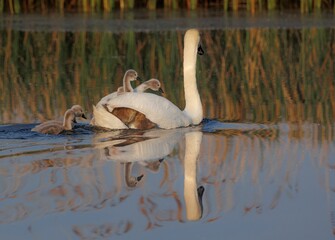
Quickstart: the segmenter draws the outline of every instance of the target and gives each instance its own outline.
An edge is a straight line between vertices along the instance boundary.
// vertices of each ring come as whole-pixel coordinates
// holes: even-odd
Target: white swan
[[[38,125],[31,130],[37,132],[45,134],[51,134],[55,135],[59,134],[64,131],[72,130],[73,126],[73,123],[76,123],[76,117],[81,117],[86,119],[86,117],[81,106],[77,105],[75,105],[71,107],[73,108],[67,110],[64,115],[63,122],[54,120],[48,121]]]
[[[107,128],[114,129],[135,128],[144,129],[156,127],[167,129],[199,124],[202,120],[203,116],[203,111],[196,81],[196,63],[198,50],[202,50],[199,44],[200,38],[199,31],[195,29],[191,29],[186,32],[184,39],[184,59],[183,63],[184,79],[184,87],[186,106],[184,110],[181,110],[170,101],[163,97],[148,93],[139,93],[133,92],[125,93],[109,100],[103,105],[105,112],[94,110],[95,125]]]
[[[105,106],[110,100],[126,92],[136,92],[141,93],[149,89],[163,93],[164,92],[161,87],[160,81],[153,78],[142,83],[134,89],[132,87],[130,83],[132,81],[139,79],[136,70],[128,70],[125,74],[123,80],[123,86],[119,87],[116,92],[114,92],[104,97],[100,100],[96,106],[93,106],[93,117],[91,121],[91,125],[101,126],[103,127],[105,122],[111,121],[117,123],[118,129],[124,129],[128,128],[128,127],[113,115],[109,113]],[[102,117],[96,121],[96,116],[102,116]],[[108,116],[104,118],[103,116]]]

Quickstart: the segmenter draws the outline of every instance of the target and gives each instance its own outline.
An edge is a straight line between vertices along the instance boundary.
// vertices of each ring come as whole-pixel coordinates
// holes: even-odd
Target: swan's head
[[[76,118],[77,117],[81,117],[85,119],[87,119],[81,106],[79,105],[73,105],[70,110],[72,110]]]
[[[190,29],[186,31],[184,38],[184,71],[190,69],[195,69],[196,64],[197,54],[202,55],[204,52],[200,44],[200,35],[198,30],[196,29]]]
[[[125,78],[129,81],[133,81],[137,80],[140,81],[140,77],[139,79],[138,74],[135,70],[131,69],[128,69],[130,70],[127,70],[125,74]]]
[[[190,29],[186,31],[184,38],[185,48],[187,48],[192,49],[195,53],[199,53],[199,55],[202,55],[203,53],[203,49],[201,48],[200,41],[200,35],[198,30],[196,29]]]
[[[163,89],[161,88],[161,84],[159,80],[157,79],[153,79],[155,78],[151,79],[145,82],[145,83],[147,86],[149,88],[154,91],[158,91],[162,93],[164,93]]]

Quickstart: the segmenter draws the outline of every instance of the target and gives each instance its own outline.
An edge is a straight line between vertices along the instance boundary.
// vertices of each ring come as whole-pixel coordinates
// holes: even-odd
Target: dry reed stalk
[[[238,11],[239,7],[239,0],[231,0],[233,1],[232,6],[233,11]]]

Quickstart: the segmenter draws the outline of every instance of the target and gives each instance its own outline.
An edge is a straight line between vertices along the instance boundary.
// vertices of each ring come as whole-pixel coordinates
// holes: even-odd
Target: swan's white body
[[[120,119],[116,117],[112,114],[107,111],[106,107],[107,107],[110,100],[122,95],[126,94],[126,92],[124,92],[124,87],[120,87],[117,91],[105,96],[100,100],[96,106],[93,106],[93,113],[94,117],[91,122],[92,125],[94,125],[108,128],[109,125],[112,121],[114,128],[115,129],[128,129],[128,128]],[[148,89],[151,89],[155,91],[161,90],[159,80],[155,79],[151,79],[141,84],[134,89],[130,88],[132,89],[130,90],[138,93],[142,93]]]
[[[180,127],[185,127],[191,125],[197,125],[202,121],[203,115],[202,105],[197,87],[196,78],[196,64],[197,54],[200,38],[199,33],[196,29],[191,29],[186,32],[184,40],[184,59],[183,63],[184,79],[184,86],[186,105],[184,111],[181,110],[170,101],[160,96],[148,93],[143,93],[129,92],[110,98],[101,105],[94,108],[93,114],[95,120],[94,125],[112,129],[123,129],[128,128],[122,121],[112,114],[113,109],[118,108],[128,108],[144,114],[146,118],[155,124],[160,128],[168,129]]]
[[[157,124],[157,127],[165,129],[170,129],[184,126],[188,126],[193,124],[192,119],[183,111],[182,111],[175,105],[165,98],[154,94],[148,93],[124,93],[116,98],[112,98],[105,107],[109,110],[105,112],[112,112],[115,107],[121,107],[130,108],[142,113],[151,121]],[[116,129],[115,126],[121,127],[117,120],[112,122],[107,122],[108,126],[104,126],[102,127],[112,128]],[[113,117],[104,114],[104,118],[108,116],[109,120]],[[115,118],[117,118],[114,115],[110,114]]]
[[[134,89],[131,87],[130,82],[129,80],[128,80],[130,87],[127,88],[129,90],[125,92],[131,92],[142,93],[146,91],[148,89],[150,89],[154,91],[159,91],[160,87],[160,83],[159,80],[155,79],[151,79],[145,82],[144,82],[138,86]],[[112,93],[105,96],[100,100],[96,106],[96,107],[100,107],[106,105],[104,104],[108,104],[109,101],[114,98],[125,93],[124,88],[125,90],[125,87],[119,87],[117,91]]]

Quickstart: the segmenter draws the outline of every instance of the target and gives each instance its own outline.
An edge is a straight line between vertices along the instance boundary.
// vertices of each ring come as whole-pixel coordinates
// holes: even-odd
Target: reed
[[[166,0],[162,1],[152,0],[118,0],[74,0],[70,1],[60,0],[46,0],[42,1],[32,0],[4,0],[0,2],[0,12],[4,12],[13,14],[20,13],[38,13],[57,12],[62,13],[70,11],[71,12],[109,12],[115,9],[132,9],[145,8],[151,10],[155,10],[160,8],[167,9],[177,9],[182,8],[194,10],[197,9],[206,9],[210,8],[221,9],[225,11],[248,11],[255,14],[258,11],[295,9],[299,9],[303,13],[307,12],[325,10],[332,8],[335,10],[335,2],[332,0],[296,0],[292,1],[284,0],[222,0],[224,1],[210,0],[205,1],[197,0],[189,0],[185,1],[177,0]]]
[[[183,32],[141,33],[129,32],[117,34],[106,32],[23,32],[7,30],[1,32],[0,43],[0,58],[4,60],[4,64],[0,66],[1,87],[0,122],[5,123],[44,121],[62,115],[66,108],[75,103],[81,104],[91,113],[91,106],[103,96],[113,91],[122,84],[122,75],[127,68],[135,68],[144,79],[155,77],[161,80],[167,97],[180,107],[184,106],[182,75],[182,50]],[[218,118],[224,121],[275,122],[283,120],[290,122],[302,123],[308,121],[326,124],[331,123],[335,117],[334,84],[334,29],[276,30],[272,29],[252,29],[248,30],[203,31],[203,41],[206,52],[206,57],[199,57],[198,66],[199,88],[205,110],[205,117]]]
[[[251,0],[247,2],[247,10],[253,14],[255,13],[256,9],[256,0]]]
[[[135,5],[135,1],[133,0],[120,0],[120,9],[133,9]]]
[[[113,0],[103,0],[103,5],[102,3],[103,9],[104,11],[109,12],[113,9],[114,9],[115,5],[115,1]],[[99,10],[99,7],[98,8]]]
[[[165,10],[166,9],[178,9],[179,7],[179,2],[181,1],[177,0],[164,0],[163,5]]]
[[[239,8],[239,0],[232,0],[232,9],[233,11],[237,11]]]
[[[157,4],[156,0],[148,0],[147,4],[147,8],[150,10],[152,10],[156,9],[157,5]]]
[[[323,0],[314,0],[314,7],[316,10],[320,10],[321,9],[322,1]]]
[[[276,0],[268,0],[268,5],[267,6],[268,10],[275,10],[276,8]],[[303,1],[305,0],[300,0]]]
[[[4,11],[4,1],[0,1],[0,13],[3,13]]]
[[[224,0],[223,7],[224,10],[227,11],[228,11],[229,4],[229,0]]]
[[[187,8],[193,10],[197,9],[197,7],[198,1],[196,0],[187,0]]]

